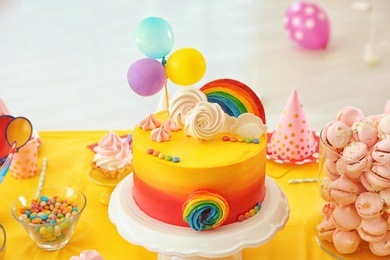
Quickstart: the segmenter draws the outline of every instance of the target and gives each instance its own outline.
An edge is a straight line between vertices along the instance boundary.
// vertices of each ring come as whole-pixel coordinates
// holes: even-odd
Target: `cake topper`
[[[172,50],[174,42],[174,35],[170,24],[164,19],[157,17],[148,17],[140,22],[136,27],[134,35],[136,44],[140,51],[148,57],[141,59],[132,64],[128,70],[127,76],[128,84],[135,93],[142,96],[151,96],[157,93],[165,86],[165,99],[166,107],[168,107],[168,99],[167,80],[169,79],[174,83],[180,86],[187,86],[195,84],[204,76],[206,69],[206,62],[201,52],[193,48],[182,48],[175,51],[168,57],[167,56]],[[161,58],[161,62],[156,60]]]
[[[287,163],[302,164],[311,162],[315,162],[318,158],[318,137],[310,128],[296,89],[293,90],[284,109],[277,127],[269,137],[267,148],[267,158],[282,163]]]
[[[284,24],[285,29],[292,41],[297,42],[301,47],[312,50],[321,49],[325,49],[328,43],[330,35],[330,26],[328,16],[324,10],[316,4],[303,1],[295,1],[288,9],[285,15]]]
[[[253,90],[245,84],[233,79],[219,79],[210,82],[201,87],[200,90],[205,93],[208,101],[214,103],[218,103],[222,108],[228,116],[233,116],[237,118],[240,115],[244,113],[251,113],[261,118],[262,122],[266,125],[266,118],[264,109],[263,105],[261,101]]]

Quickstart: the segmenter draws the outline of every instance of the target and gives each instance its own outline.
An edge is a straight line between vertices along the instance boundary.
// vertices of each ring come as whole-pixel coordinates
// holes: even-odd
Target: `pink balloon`
[[[7,157],[11,146],[10,145],[7,141],[6,134],[6,129],[8,125],[14,118],[14,117],[7,115],[3,115],[1,116],[0,117],[0,165],[2,164],[6,157]]]
[[[302,1],[297,1],[290,6],[286,12],[285,17],[284,26],[291,39],[296,42],[303,47],[307,49],[322,49],[326,48],[330,35],[330,26],[328,17],[325,11],[314,3],[309,3]]]
[[[159,92],[163,87],[166,81],[166,72],[164,66],[159,62],[151,58],[143,58],[133,63],[130,67],[128,71],[127,76],[128,83],[132,90],[136,93],[141,96],[151,96]]]

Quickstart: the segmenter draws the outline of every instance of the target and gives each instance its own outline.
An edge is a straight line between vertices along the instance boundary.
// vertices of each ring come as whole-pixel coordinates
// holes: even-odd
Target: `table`
[[[7,175],[0,188],[0,223],[4,225],[7,233],[7,241],[5,259],[68,259],[72,256],[78,256],[82,250],[95,249],[107,260],[133,259],[152,260],[157,259],[157,253],[148,251],[142,247],[133,245],[124,240],[117,232],[115,225],[111,223],[108,217],[108,208],[100,202],[99,197],[104,188],[91,183],[87,175],[93,155],[93,153],[87,146],[96,142],[109,131],[101,130],[99,131],[60,131],[40,132],[41,143],[38,166],[42,166],[42,160],[46,157],[48,161],[44,183],[47,186],[56,184],[73,186],[83,191],[87,198],[87,206],[69,243],[65,248],[52,252],[47,252],[37,247],[17,221],[13,219],[10,210],[13,200],[25,190],[35,189],[38,185],[39,174],[32,178],[23,180],[14,179],[11,175]],[[243,249],[243,260],[272,259],[331,259],[316,243],[314,237],[314,217],[317,207],[317,183],[288,184],[288,179],[316,177],[317,173],[317,164],[299,165],[283,165],[268,161],[267,166],[267,174],[275,180],[285,192],[289,200],[290,208],[290,216],[285,228],[281,231],[268,243],[260,247]],[[130,131],[118,130],[119,135],[126,134]]]

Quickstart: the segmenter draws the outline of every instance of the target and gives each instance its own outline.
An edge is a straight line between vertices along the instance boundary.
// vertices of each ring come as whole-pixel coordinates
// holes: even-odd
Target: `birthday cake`
[[[173,225],[187,227],[200,231],[213,229],[219,226],[246,220],[258,212],[266,195],[266,156],[267,130],[264,109],[258,97],[247,85],[234,80],[223,79],[210,82],[199,89],[192,87],[180,88],[169,101],[168,110],[149,115],[136,126],[132,133],[133,169],[133,183],[132,196],[140,209],[154,219]]]

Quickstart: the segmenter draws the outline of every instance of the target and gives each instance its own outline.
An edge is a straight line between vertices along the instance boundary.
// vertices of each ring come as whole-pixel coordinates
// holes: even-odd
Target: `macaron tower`
[[[338,254],[355,256],[364,253],[379,256],[390,257],[390,149],[390,100],[386,105],[383,113],[378,115],[365,116],[359,108],[351,106],[342,108],[334,120],[325,125],[321,133],[320,174],[320,196],[325,202],[322,206],[321,220],[317,226],[317,238],[323,246],[327,243],[333,244]]]
[[[293,90],[284,109],[281,117],[276,129],[273,132],[267,147],[267,152],[271,159],[283,161],[287,163],[292,162],[300,162],[311,156],[316,152],[318,145],[316,141],[312,130],[311,130],[309,125],[299,97],[296,89]]]

